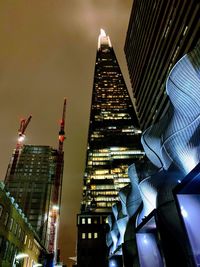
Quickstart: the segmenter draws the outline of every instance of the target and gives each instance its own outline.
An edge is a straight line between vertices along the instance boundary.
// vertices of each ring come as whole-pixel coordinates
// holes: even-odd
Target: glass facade
[[[16,166],[13,173],[12,163],[15,156],[15,150],[8,170],[7,175],[5,180],[6,188],[15,199],[19,206],[19,207],[24,213],[33,227],[45,243],[43,242],[48,247],[51,219],[51,215],[52,197],[56,174],[56,170],[58,155],[58,151],[48,146],[25,145],[19,153]],[[9,172],[12,168],[12,174]]]
[[[119,190],[128,184],[129,180],[127,172],[128,166],[137,160],[142,158],[144,154],[141,148],[140,141],[141,132],[138,127],[137,118],[124,80],[109,38],[102,29],[98,41],[98,48],[96,58],[91,108],[88,141],[87,155],[83,189],[83,194],[82,211],[89,211],[94,209],[99,212],[110,208],[118,199],[118,194]]]
[[[200,6],[198,1],[182,0],[171,0],[167,1],[163,0],[157,1],[152,0],[148,1],[142,0],[134,0],[133,4],[124,48],[126,56],[137,112],[141,129],[144,130],[153,124],[159,121],[167,112],[169,105],[169,100],[166,93],[165,88],[166,79],[175,63],[185,54],[194,48],[200,36]]]

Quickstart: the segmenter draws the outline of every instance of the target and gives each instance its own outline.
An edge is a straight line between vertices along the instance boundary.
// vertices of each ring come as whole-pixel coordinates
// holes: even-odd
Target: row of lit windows
[[[105,136],[102,134],[92,134],[91,137],[91,139],[98,138],[103,138]]]
[[[119,174],[123,171],[122,170],[126,172],[127,170],[127,165],[121,165],[120,168],[109,169],[95,170],[95,175],[99,175],[110,174],[108,173],[113,174]]]
[[[91,179],[113,179],[114,177],[114,175],[112,174],[107,174],[105,175],[91,175]]]
[[[125,95],[129,95],[124,92],[124,83],[119,81],[116,76],[112,77],[109,82],[108,84],[105,79],[108,76],[100,76],[102,77],[97,77],[98,84],[96,84],[95,89],[95,90],[94,94],[101,93],[105,93],[105,92],[111,95],[112,91],[115,94],[120,93],[125,96]]]
[[[84,225],[85,224],[97,224],[102,222],[99,220],[101,218],[92,217],[94,218],[89,217],[85,218],[87,217],[81,217],[80,219],[80,223]]]
[[[98,202],[97,205],[97,207],[101,208],[105,208],[108,207],[109,208],[113,206],[113,203],[111,202]]]
[[[129,107],[125,104],[123,104],[118,101],[112,101],[112,104],[110,100],[109,101],[101,98],[96,98],[96,101],[97,103],[95,107],[99,109],[105,109],[111,114],[117,114],[122,112],[126,112],[128,108]],[[98,104],[98,108],[97,106]],[[98,113],[100,113],[99,111]],[[102,112],[101,113],[102,115]]]
[[[119,190],[125,187],[125,185],[126,187],[128,183],[115,183],[115,189],[118,190]]]
[[[114,114],[118,114],[116,113],[127,111],[127,106],[119,103],[116,100],[112,105],[111,103],[103,102],[100,100],[98,105],[98,109],[107,109],[108,111],[111,115]],[[124,118],[126,119],[125,116]],[[99,114],[98,112],[97,114]],[[102,112],[101,113],[102,115]]]
[[[109,170],[107,169],[103,169],[105,170],[97,170],[94,172],[98,175],[99,174],[108,174],[109,172]]]
[[[96,205],[97,208],[111,208],[116,201],[111,202],[111,201],[106,201],[102,202],[97,202]],[[91,201],[86,201],[86,205],[89,206],[91,206]],[[119,200],[117,197],[117,202]]]
[[[125,135],[121,133],[127,132],[126,133],[126,136],[131,135],[139,134],[137,132],[136,134],[134,130],[118,129],[116,131],[115,129],[115,134],[122,135],[124,136]],[[106,135],[102,133],[104,132],[102,131],[101,133],[100,131],[98,132],[95,131],[92,135],[91,133],[91,139],[98,138],[102,138]]]
[[[112,174],[98,175],[92,175],[88,177],[90,178],[87,178],[87,181],[90,182],[90,179],[100,180],[105,179],[110,179],[123,178],[127,178],[127,173],[120,173],[116,174]]]
[[[86,218],[81,218],[81,223],[83,224],[87,224],[85,223],[89,224],[93,223],[92,222],[91,218],[87,218],[87,221]]]
[[[92,232],[88,233],[82,233],[82,237],[81,235],[82,239],[97,239],[98,237],[98,233],[97,232],[91,233]]]
[[[89,155],[90,156],[108,156],[111,154],[109,152],[105,153],[104,152],[100,153],[94,153],[90,152]]]
[[[107,162],[107,161],[96,162],[88,161],[88,165],[98,166],[102,165],[101,166],[109,164]]]
[[[140,150],[128,150],[124,151],[112,151],[110,152],[112,156],[113,155],[129,155],[140,154],[144,155],[144,152]]]
[[[109,189],[113,190],[114,189],[114,185],[107,185],[103,184],[105,185],[91,185],[91,190],[105,190]]]
[[[99,118],[103,118],[106,119],[107,117],[113,119],[118,118],[122,118],[126,119],[130,117],[131,116],[127,113],[116,113],[108,112],[107,114],[103,112],[102,111],[100,115],[95,115],[95,119]]]
[[[90,158],[90,161],[88,161],[88,165],[93,164],[91,165],[95,165],[96,164],[97,166],[96,162],[100,162],[103,161],[103,162],[112,160],[113,159],[128,159],[133,157],[130,155],[113,155],[109,157],[98,157]]]
[[[97,196],[108,195],[109,196],[110,195],[114,196],[118,196],[118,192],[116,191],[112,191],[108,190],[110,191],[102,191],[98,192],[100,191],[96,192],[95,191],[93,192],[92,193],[93,196]]]
[[[90,160],[95,161],[106,161],[111,159],[108,157],[91,157]]]
[[[113,202],[118,200],[118,196],[114,197],[96,197],[93,199],[97,202],[104,202],[109,201]]]
[[[100,85],[100,86],[96,88],[96,91],[94,95],[95,97],[95,99],[108,98],[109,98],[112,103],[116,103],[116,102],[126,106],[130,106],[127,104],[131,103],[129,101],[128,95],[122,93],[121,89],[118,85],[118,87],[115,86],[107,88],[102,87],[102,85]],[[123,98],[124,101],[122,102],[119,101]],[[107,100],[102,100],[102,102],[105,102]],[[92,104],[95,105],[95,104],[96,103]],[[112,86],[111,84],[110,86]],[[107,90],[111,90],[109,91]],[[112,93],[111,91],[112,90]]]
[[[106,120],[123,120],[124,118],[121,117],[112,117],[108,116],[104,117],[100,116],[95,116],[95,120],[101,122],[99,121]],[[132,117],[129,117],[125,118],[125,120],[126,119],[130,120],[131,118]]]

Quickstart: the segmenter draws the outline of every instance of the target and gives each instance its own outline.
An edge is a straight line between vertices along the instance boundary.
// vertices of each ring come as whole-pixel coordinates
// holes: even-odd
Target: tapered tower
[[[93,88],[91,108],[89,128],[87,155],[83,191],[83,200],[82,211],[87,211],[91,210],[102,211],[109,210],[112,205],[118,200],[118,191],[128,183],[127,167],[134,162],[143,157],[143,152],[140,143],[140,132],[136,115],[121,71],[109,38],[101,28],[101,30],[98,40],[98,48],[96,57]]]
[[[95,266],[98,267],[106,266],[107,249],[105,239],[107,214],[110,214],[112,205],[118,201],[118,191],[129,183],[128,173],[127,172],[128,166],[142,158],[144,154],[140,144],[140,137],[141,131],[139,130],[137,118],[118,62],[109,37],[102,28],[98,40],[98,46],[95,65],[90,120],[89,124],[88,143],[85,172],[83,182],[83,199],[81,207],[81,214],[78,215],[78,243],[77,247],[78,257],[78,266],[83,267]]]

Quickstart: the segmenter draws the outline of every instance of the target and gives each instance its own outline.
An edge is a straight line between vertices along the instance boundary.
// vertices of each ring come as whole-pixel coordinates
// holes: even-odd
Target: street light
[[[16,267],[16,263],[19,263],[19,260],[29,257],[29,255],[25,253],[17,253],[19,254],[15,255],[13,262],[13,267]]]

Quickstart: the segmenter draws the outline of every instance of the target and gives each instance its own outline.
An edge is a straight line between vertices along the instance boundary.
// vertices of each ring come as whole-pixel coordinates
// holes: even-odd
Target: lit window
[[[98,233],[96,231],[94,234],[94,238],[97,239],[98,237]]]
[[[86,234],[84,233],[82,233],[82,239],[85,239],[86,238]]]
[[[96,185],[91,185],[91,189],[94,190],[96,189]]]
[[[25,235],[24,242],[25,245],[27,241],[27,235]]]
[[[85,224],[85,218],[82,218],[81,220],[82,224]]]
[[[88,239],[91,239],[92,237],[92,233],[88,233]]]
[[[91,224],[91,218],[88,218],[87,222],[89,223],[87,224]]]

